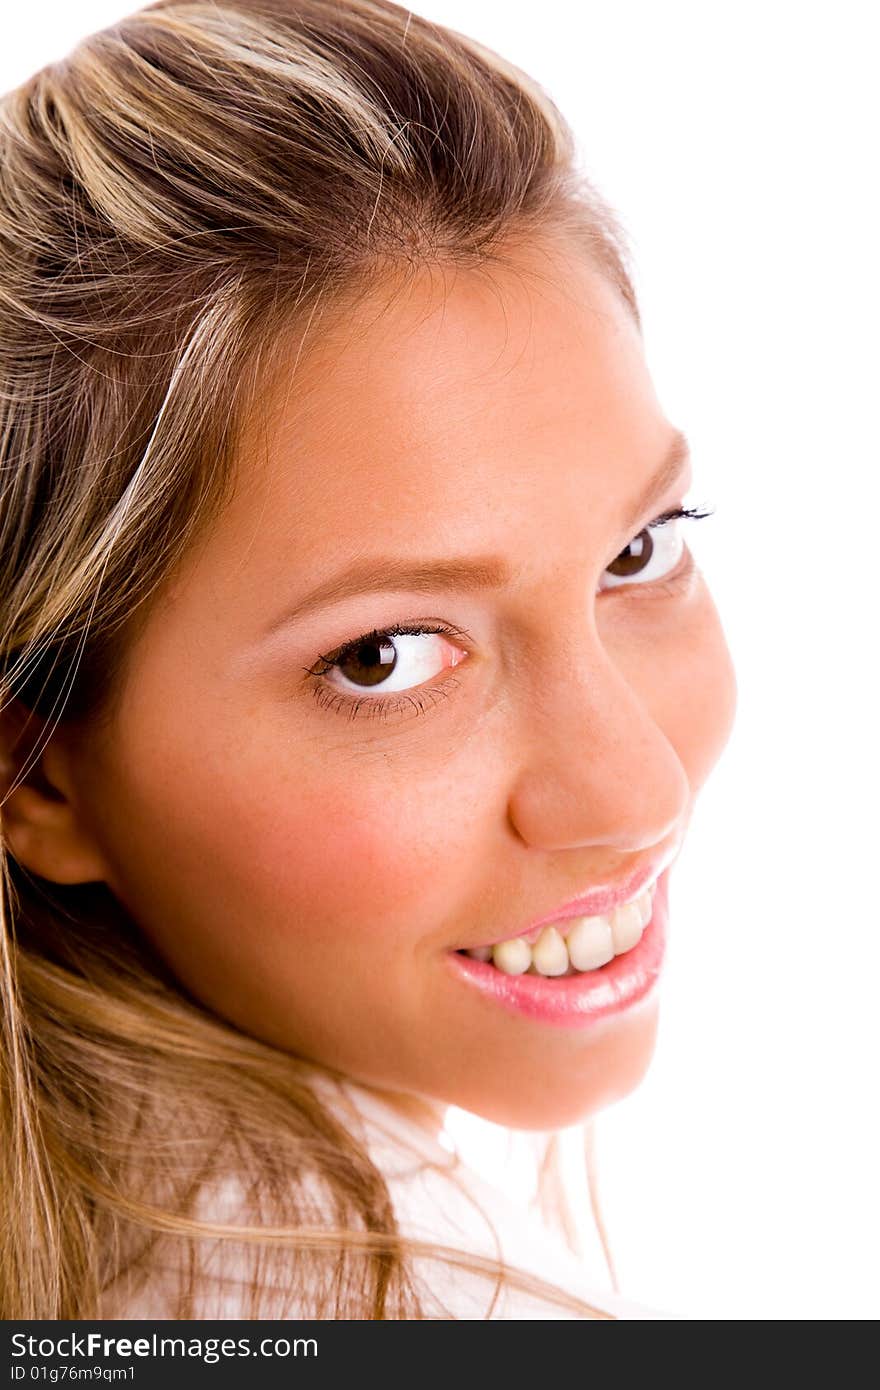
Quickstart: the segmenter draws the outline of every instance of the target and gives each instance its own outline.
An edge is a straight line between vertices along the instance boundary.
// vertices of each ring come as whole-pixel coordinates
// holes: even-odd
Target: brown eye
[[[649,528],[645,528],[640,532],[608,567],[607,572],[620,576],[630,576],[638,573],[647,566],[654,551],[654,544]]]
[[[373,632],[359,638],[340,649],[323,674],[324,681],[343,690],[362,692],[372,688],[382,692],[408,690],[436,677],[465,658],[466,653],[452,642],[444,629],[414,627],[403,630],[399,628]]]
[[[389,677],[397,663],[398,655],[391,637],[364,640],[337,661],[336,669],[354,684],[365,687],[378,685]]]
[[[666,578],[676,569],[684,550],[684,543],[675,518],[669,517],[664,520],[653,523],[639,532],[603,572],[604,582],[599,587],[603,589],[625,586],[643,585]]]

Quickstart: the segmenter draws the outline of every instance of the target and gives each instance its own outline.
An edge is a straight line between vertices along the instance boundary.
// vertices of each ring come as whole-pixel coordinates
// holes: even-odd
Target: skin
[[[584,1029],[567,1029],[508,1013],[451,976],[444,953],[510,935],[593,884],[620,878],[682,841],[697,795],[728,739],[735,712],[735,676],[718,616],[701,573],[603,587],[612,561],[662,510],[687,502],[690,469],[627,531],[623,521],[668,448],[674,429],[655,397],[637,329],[624,303],[573,243],[551,239],[519,247],[491,271],[432,267],[376,286],[349,313],[328,318],[300,358],[297,338],[242,432],[235,499],[166,584],[120,675],[120,697],[109,729],[58,728],[41,762],[54,795],[23,785],[3,808],[12,851],[35,872],[66,882],[104,879],[192,994],[246,1032],[344,1072],[430,1122],[450,1102],[512,1127],[548,1129],[577,1122],[629,1092],[643,1076],[655,1045],[659,992],[626,1013]],[[469,638],[408,637],[397,655],[415,687],[435,692],[422,714],[410,706],[381,719],[326,707],[303,668],[370,629],[419,620],[464,628]],[[261,632],[354,558],[488,555],[506,560],[515,577],[494,590],[372,591],[315,610],[267,639]]]

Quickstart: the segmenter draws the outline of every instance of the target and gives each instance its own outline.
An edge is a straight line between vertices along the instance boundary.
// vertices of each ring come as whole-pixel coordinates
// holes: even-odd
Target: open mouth
[[[604,918],[574,918],[553,923],[553,934],[547,935],[547,924],[506,941],[470,949],[446,951],[445,957],[455,981],[484,999],[489,1009],[499,1007],[539,1024],[581,1029],[630,1011],[655,994],[663,966],[668,922],[668,865],[648,892],[647,901],[640,901],[644,895],[616,908]]]
[[[455,953],[486,963],[508,976],[528,974],[549,977],[566,977],[598,970],[637,946],[652,916],[654,896],[657,884],[656,879],[630,902],[618,906],[608,915],[578,917],[542,927],[539,931],[513,937],[490,946],[462,949]]]

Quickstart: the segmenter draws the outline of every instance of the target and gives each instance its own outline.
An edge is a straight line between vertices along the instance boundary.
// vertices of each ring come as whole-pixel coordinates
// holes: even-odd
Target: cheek
[[[461,786],[459,772],[432,755],[426,762],[424,744],[403,747],[403,740],[390,754],[328,757],[313,768],[301,768],[295,782],[274,797],[275,814],[266,814],[266,798],[257,798],[248,819],[243,854],[254,892],[272,902],[284,902],[306,929],[317,933],[341,923],[357,923],[362,936],[406,939],[440,930],[470,886],[461,881],[467,874],[467,848],[472,832],[466,808],[474,802]]]
[[[658,722],[679,754],[695,794],[707,779],[729,738],[735,717],[737,693],[735,672],[717,611],[705,586],[701,586],[692,605],[685,610],[673,636],[666,641],[663,679],[657,682],[656,715]]]
[[[737,693],[735,672],[717,611],[702,576],[698,576],[693,592],[684,600],[659,607],[649,601],[636,604],[605,638],[623,672],[676,752],[686,772],[694,796],[706,780],[728,740],[734,722]]]

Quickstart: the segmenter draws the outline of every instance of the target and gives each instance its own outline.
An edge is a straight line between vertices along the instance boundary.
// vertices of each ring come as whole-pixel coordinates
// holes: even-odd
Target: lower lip
[[[458,978],[504,1008],[541,1022],[576,1028],[586,1027],[595,1022],[624,1012],[646,997],[654,988],[660,975],[664,956],[668,921],[668,867],[658,878],[653,900],[653,913],[636,946],[597,969],[570,976],[546,977],[535,974],[507,975],[492,965],[452,951],[446,956]]]

